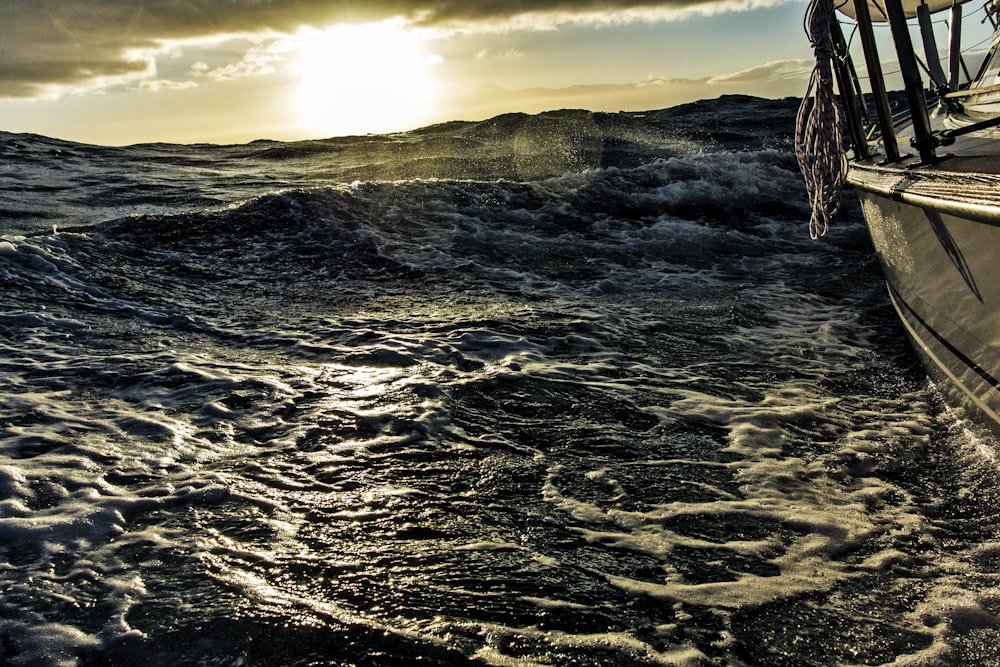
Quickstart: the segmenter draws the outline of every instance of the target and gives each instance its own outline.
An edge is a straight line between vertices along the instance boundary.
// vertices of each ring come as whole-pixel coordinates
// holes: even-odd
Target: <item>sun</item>
[[[425,51],[423,41],[398,20],[358,25],[340,25],[321,31],[310,29],[300,33],[300,46],[295,68],[300,72],[298,108],[303,129],[326,136],[391,132],[412,129],[426,123],[433,105],[434,83],[431,72],[435,60]]]

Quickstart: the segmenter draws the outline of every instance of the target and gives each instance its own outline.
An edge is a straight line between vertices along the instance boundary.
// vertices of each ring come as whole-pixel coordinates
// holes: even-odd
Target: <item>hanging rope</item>
[[[833,0],[810,0],[804,23],[806,34],[814,50],[816,62],[808,87],[797,114],[794,145],[797,159],[804,178],[812,210],[809,228],[811,238],[815,239],[827,233],[830,219],[839,209],[841,191],[847,171],[847,160],[842,147],[841,121],[833,86],[832,61],[834,55],[830,27],[835,18]]]

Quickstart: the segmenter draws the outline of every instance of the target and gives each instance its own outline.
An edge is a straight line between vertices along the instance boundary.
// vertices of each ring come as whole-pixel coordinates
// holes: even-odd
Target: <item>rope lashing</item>
[[[847,172],[847,160],[842,145],[841,121],[833,86],[832,60],[834,53],[830,28],[834,17],[834,0],[810,0],[804,23],[806,34],[813,48],[816,62],[804,97],[797,113],[794,143],[796,156],[804,178],[812,211],[809,228],[811,238],[815,239],[827,233],[830,219],[839,209],[841,192]]]

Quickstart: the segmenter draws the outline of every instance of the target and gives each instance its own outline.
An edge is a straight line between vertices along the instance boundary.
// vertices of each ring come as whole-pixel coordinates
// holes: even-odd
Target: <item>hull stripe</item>
[[[907,315],[917,322],[946,349],[953,355],[977,374],[995,390],[1000,390],[1000,381],[988,371],[976,363],[955,346],[941,334],[929,325],[904,299],[891,283],[887,283],[890,293],[894,301],[906,311]]]

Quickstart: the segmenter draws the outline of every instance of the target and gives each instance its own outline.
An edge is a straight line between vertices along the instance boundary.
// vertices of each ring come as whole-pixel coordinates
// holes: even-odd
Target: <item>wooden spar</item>
[[[922,162],[929,163],[935,161],[934,143],[921,80],[914,50],[901,0],[885,0],[885,6],[902,76],[914,132],[913,145],[918,150]]]
[[[867,0],[854,0],[854,7],[856,12],[859,35],[861,39],[870,84],[876,109],[876,113],[884,147],[886,162],[894,162],[900,159],[891,112],[876,44]]]
[[[917,15],[924,52],[930,78],[936,86],[942,87],[948,84],[941,64],[935,37],[933,31],[930,12],[926,4],[920,4],[917,9]]]
[[[953,92],[958,89],[959,72],[961,61],[961,24],[963,11],[961,4],[956,4],[951,7],[949,30],[949,80],[948,84],[949,90]]]

